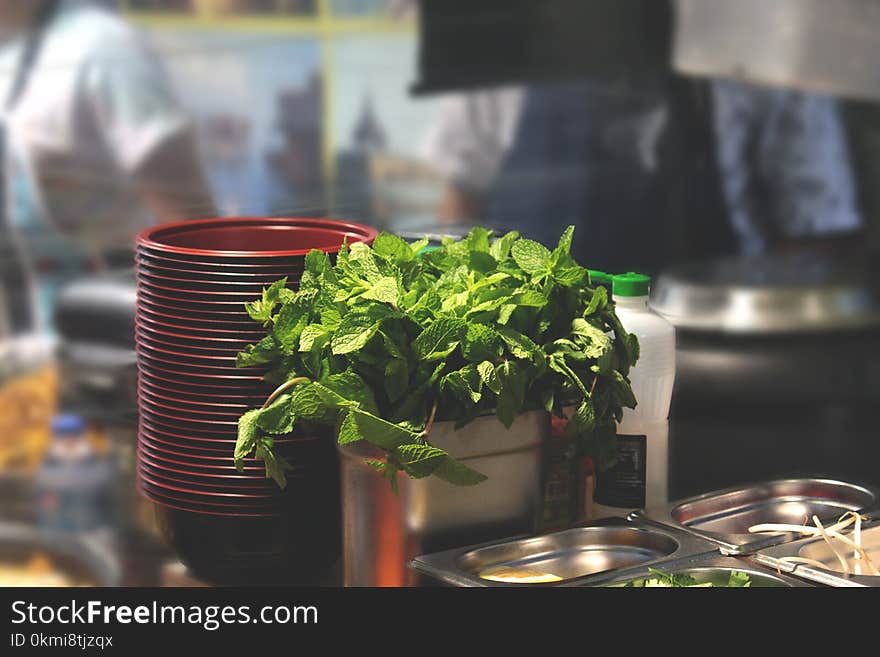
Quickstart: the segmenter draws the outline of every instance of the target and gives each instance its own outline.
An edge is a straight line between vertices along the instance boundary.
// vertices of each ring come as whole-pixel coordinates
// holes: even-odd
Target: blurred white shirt
[[[153,222],[149,212],[137,199],[130,176],[163,141],[190,128],[188,119],[176,101],[168,77],[140,34],[111,10],[76,0],[63,0],[46,29],[43,43],[23,94],[10,114],[4,108],[6,131],[6,173],[8,214],[17,236],[32,257],[56,255],[60,245],[89,253],[106,246],[130,246],[134,232]],[[0,100],[7,98],[27,36],[23,35],[0,45]]]

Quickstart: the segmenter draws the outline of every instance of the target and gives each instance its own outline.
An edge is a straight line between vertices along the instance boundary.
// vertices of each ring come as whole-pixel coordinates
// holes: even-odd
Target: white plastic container
[[[648,305],[650,278],[639,274],[630,273],[614,276],[612,286],[617,315],[625,329],[638,337],[641,356],[629,375],[637,402],[636,409],[624,409],[622,420],[618,426],[618,464],[609,471],[598,473],[594,501],[594,517],[623,516],[636,509],[668,503],[668,419],[675,375],[675,329],[667,320],[652,311]]]

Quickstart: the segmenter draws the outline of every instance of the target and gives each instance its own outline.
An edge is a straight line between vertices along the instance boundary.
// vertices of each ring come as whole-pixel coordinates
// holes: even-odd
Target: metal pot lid
[[[658,277],[651,294],[651,307],[679,328],[698,331],[743,334],[772,334],[870,328],[880,326],[880,297],[870,282],[866,269],[859,263],[845,262],[814,251],[790,254],[744,258],[729,258],[687,264],[667,270]]]

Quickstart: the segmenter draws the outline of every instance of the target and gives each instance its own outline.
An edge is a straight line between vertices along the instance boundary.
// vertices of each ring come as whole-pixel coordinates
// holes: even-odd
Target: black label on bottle
[[[646,435],[617,435],[617,462],[611,469],[598,473],[594,498],[595,502],[604,506],[633,509],[644,508],[646,496]]]

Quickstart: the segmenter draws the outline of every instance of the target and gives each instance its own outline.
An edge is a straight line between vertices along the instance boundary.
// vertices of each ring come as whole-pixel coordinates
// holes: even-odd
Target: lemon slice
[[[492,581],[511,583],[521,583],[525,584],[536,583],[543,583],[561,581],[563,578],[551,573],[544,573],[539,571],[519,568],[505,567],[492,568],[482,571],[479,575],[480,578]]]

